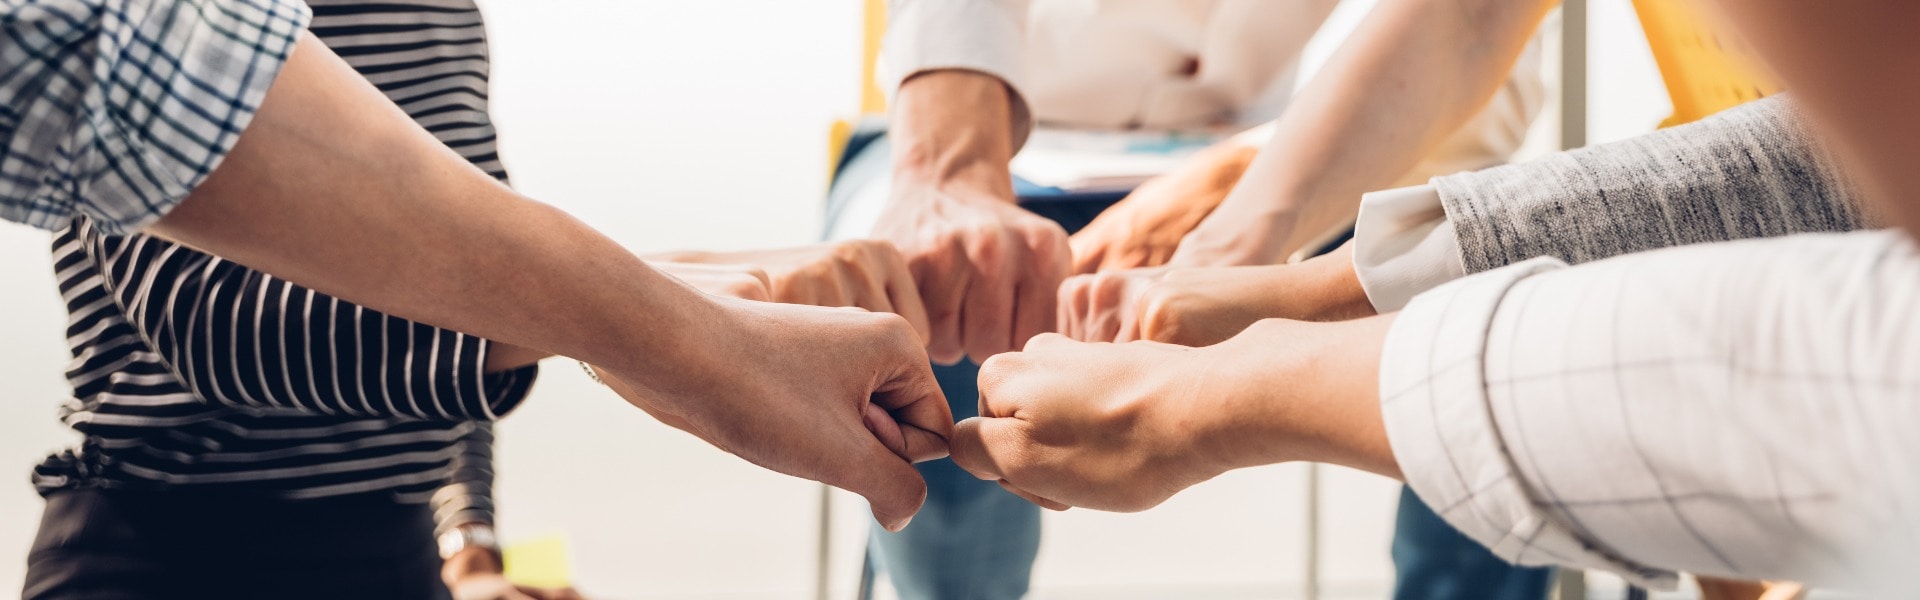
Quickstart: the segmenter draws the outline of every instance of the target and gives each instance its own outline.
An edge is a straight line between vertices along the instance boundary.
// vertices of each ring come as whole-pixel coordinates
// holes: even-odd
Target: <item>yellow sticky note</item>
[[[564,535],[554,534],[520,541],[502,548],[506,578],[514,584],[534,587],[557,588],[570,586],[572,582],[568,544]]]

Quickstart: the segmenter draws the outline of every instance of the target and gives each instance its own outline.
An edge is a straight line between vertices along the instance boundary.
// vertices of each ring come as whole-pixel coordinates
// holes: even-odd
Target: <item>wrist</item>
[[[1252,210],[1234,210],[1229,208],[1230,198],[1183,239],[1168,263],[1173,267],[1210,267],[1272,265],[1285,262],[1284,250],[1297,216],[1292,211],[1276,208],[1264,208]]]
[[[1011,119],[1011,90],[1000,79],[978,72],[962,70],[936,70],[915,75],[903,83],[896,98],[889,135],[892,151],[896,187],[922,187],[960,192],[979,191],[1010,199],[1012,186],[1008,165],[1013,155],[1013,125]]]
[[[1330,253],[1303,261],[1297,265],[1304,282],[1299,288],[1308,296],[1310,307],[1303,319],[1314,321],[1338,321],[1374,316],[1377,312],[1360,282],[1352,261],[1352,244],[1348,243]]]
[[[1222,466],[1223,470],[1295,461],[1327,462],[1398,478],[1399,472],[1386,439],[1377,386],[1379,356],[1391,315],[1336,323],[1311,323],[1277,320],[1261,321],[1227,342],[1198,350],[1210,354],[1199,358],[1216,366],[1199,385],[1212,386],[1201,394],[1214,404],[1199,408],[1200,452]]]
[[[1002,202],[1013,202],[1014,198],[1011,174],[1007,163],[976,160],[943,161],[938,164],[909,158],[896,161],[892,184],[894,188],[893,199],[930,199],[937,196],[967,200],[986,199]],[[932,191],[938,194],[914,193],[919,191]]]

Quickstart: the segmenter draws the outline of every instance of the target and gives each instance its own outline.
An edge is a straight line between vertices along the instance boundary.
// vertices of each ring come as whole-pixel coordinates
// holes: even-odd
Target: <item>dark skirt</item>
[[[23,598],[27,600],[292,599],[349,599],[444,600],[450,597],[439,577],[441,564],[433,538],[433,522],[427,506],[397,503],[381,496],[295,501],[231,494],[149,491],[68,490],[51,493],[31,551]]]

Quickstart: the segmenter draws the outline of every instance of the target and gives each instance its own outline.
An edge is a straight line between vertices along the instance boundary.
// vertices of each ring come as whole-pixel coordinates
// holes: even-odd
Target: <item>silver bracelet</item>
[[[601,385],[606,386],[606,382],[601,378],[590,364],[583,361],[577,361],[582,369],[592,381]]]

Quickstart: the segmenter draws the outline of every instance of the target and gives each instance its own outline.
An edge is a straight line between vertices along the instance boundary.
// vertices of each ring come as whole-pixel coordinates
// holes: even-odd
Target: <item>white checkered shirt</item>
[[[1537,259],[1451,282],[1413,300],[1394,323],[1380,364],[1383,413],[1394,452],[1413,490],[1450,523],[1509,561],[1609,570],[1654,587],[1673,586],[1678,571],[1752,579],[1779,578],[1852,588],[1885,586],[1920,559],[1920,315],[1920,253],[1905,234],[1883,231],[1799,236],[1683,247],[1619,257],[1570,268],[1553,259]]]
[[[0,218],[49,229],[64,228],[75,215],[88,215],[105,232],[117,234],[136,230],[162,217],[212,172],[246,127],[310,17],[306,6],[295,0],[0,0]]]

